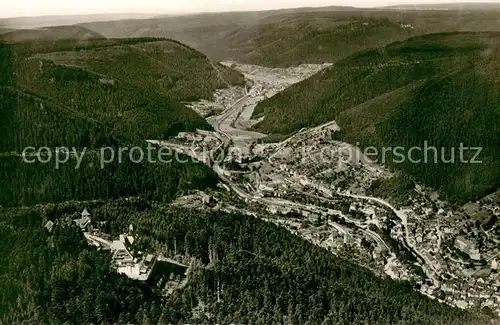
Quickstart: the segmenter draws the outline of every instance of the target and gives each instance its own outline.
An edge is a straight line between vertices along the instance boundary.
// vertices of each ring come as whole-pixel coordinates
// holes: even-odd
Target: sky
[[[0,0],[0,18],[27,16],[62,15],[129,13],[175,14],[201,12],[255,10],[262,10],[284,8],[325,6],[336,5],[363,7],[374,7],[401,4],[428,3],[488,2],[498,3],[500,0]]]

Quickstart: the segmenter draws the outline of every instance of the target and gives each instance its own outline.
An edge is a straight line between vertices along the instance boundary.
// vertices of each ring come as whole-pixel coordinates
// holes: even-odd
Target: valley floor
[[[373,181],[386,180],[395,176],[390,171],[365,159],[358,148],[349,144],[334,140],[334,133],[341,129],[334,121],[314,128],[303,129],[282,142],[262,141],[267,135],[247,130],[258,121],[250,120],[253,110],[259,101],[269,97],[327,67],[328,65],[305,65],[284,69],[274,69],[229,62],[224,64],[242,72],[248,81],[247,87],[237,90],[233,88],[215,94],[217,104],[222,107],[217,114],[207,118],[216,132],[181,133],[175,140],[150,142],[169,147],[195,158],[211,166],[223,182],[217,192],[195,194],[177,200],[177,204],[194,207],[199,202],[198,208],[210,208],[203,204],[207,194],[218,203],[210,209],[241,212],[258,216],[289,229],[293,233],[329,250],[334,254],[356,262],[382,276],[411,281],[419,292],[459,308],[488,307],[500,314],[500,278],[498,274],[498,230],[494,228],[486,231],[482,228],[464,232],[470,221],[464,212],[437,198],[432,190],[416,185],[409,202],[403,207],[396,207],[385,199],[368,195],[367,191]],[[493,200],[482,202],[482,209],[489,209],[498,215],[500,211]]]

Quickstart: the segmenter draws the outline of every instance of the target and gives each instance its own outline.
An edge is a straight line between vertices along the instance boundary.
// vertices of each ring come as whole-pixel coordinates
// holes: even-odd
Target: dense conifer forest
[[[375,146],[381,152],[383,148],[403,147],[405,155],[412,147],[423,148],[425,143],[437,149],[437,154],[432,151],[427,162],[414,163],[408,159],[401,163],[395,163],[392,156],[388,156],[385,162],[390,167],[404,171],[426,185],[440,190],[448,200],[464,202],[482,197],[500,186],[500,148],[498,144],[500,137],[500,84],[498,79],[500,58],[499,33],[442,33],[414,37],[402,42],[395,42],[383,48],[363,51],[337,62],[333,67],[287,89],[281,93],[260,103],[254,113],[255,117],[266,116],[255,128],[266,133],[281,134],[290,134],[301,129],[335,120],[341,128],[342,140],[362,147]],[[461,147],[481,147],[482,151],[476,159],[483,163],[461,163],[458,149]],[[464,153],[464,161],[470,162],[476,152],[471,150]],[[454,157],[454,163],[445,163]]]
[[[378,278],[367,270],[336,258],[329,252],[291,234],[284,229],[256,218],[235,214],[188,211],[140,200],[120,200],[107,202],[52,204],[27,208],[4,208],[0,210],[1,257],[0,278],[0,322],[7,324],[112,324],[116,323],[157,324],[202,323],[291,324],[433,324],[478,325],[484,323],[482,317],[440,304],[414,291],[407,283]],[[70,220],[84,207],[89,208],[95,221],[108,221],[106,230],[112,233],[123,232],[131,223],[139,240],[133,244],[142,249],[153,247],[168,256],[182,255],[192,261],[187,284],[166,297],[159,294],[154,287],[128,279],[111,271],[109,254],[87,246],[83,236]],[[43,225],[49,220],[56,223],[51,233]]]

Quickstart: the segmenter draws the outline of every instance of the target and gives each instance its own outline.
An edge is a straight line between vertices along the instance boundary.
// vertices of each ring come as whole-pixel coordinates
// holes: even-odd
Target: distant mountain
[[[4,34],[8,32],[13,31],[13,29],[7,28],[0,28],[0,35]]]
[[[299,7],[291,8],[275,9],[267,10],[245,11],[231,11],[209,12],[201,12],[189,14],[181,15],[158,15],[151,18],[165,18],[170,17],[189,16],[212,15],[236,15],[240,14],[245,15],[254,15],[262,17],[278,14],[287,13],[310,12],[333,11],[348,11],[363,10],[363,8],[359,8],[351,6],[320,6],[318,7]]]
[[[447,160],[451,158],[451,147],[456,149],[455,163],[441,163],[440,157],[437,164],[432,156],[429,163],[412,163],[407,159],[402,163],[393,163],[392,157],[387,157],[387,164],[396,169],[401,169],[427,185],[441,190],[449,199],[460,201],[478,198],[500,186],[500,101],[500,33],[442,33],[415,37],[403,42],[396,42],[380,49],[363,51],[338,62],[331,69],[322,72],[260,103],[255,110],[255,118],[266,117],[255,129],[266,133],[287,134],[335,119],[342,129],[342,139],[350,143],[358,143],[362,146],[391,147],[403,146],[408,151],[412,146],[423,147],[425,142],[437,148],[445,148]],[[466,147],[483,147],[478,164],[457,162],[460,144]],[[475,152],[468,150],[466,161],[470,161]]]
[[[383,46],[395,40],[402,40],[414,34],[417,30],[409,28],[402,28],[398,21],[376,17],[369,17],[347,16],[339,12],[310,12],[312,13],[286,14],[264,18],[257,24],[237,30],[224,38],[228,49],[226,53],[216,53],[216,49],[207,50],[207,52],[231,60],[246,62],[260,65],[280,67],[305,63],[314,63],[333,62],[346,56],[366,48]]]
[[[129,19],[144,19],[153,17],[154,14],[123,13],[122,13],[115,14],[101,14],[79,15],[56,15],[44,16],[18,17],[6,18],[0,19],[0,26],[16,29],[28,29],[52,26],[72,25],[86,22],[105,21]]]
[[[403,40],[417,31],[401,28],[398,20],[390,20],[380,15],[363,14],[357,10],[351,11],[311,8],[258,12],[205,14],[130,21],[90,23],[81,25],[110,37],[141,37],[148,36],[159,37],[163,36],[176,39],[197,49],[215,60],[231,60],[271,66],[284,66],[306,62],[315,62],[332,61],[370,46],[381,46],[395,40]]]
[[[271,11],[212,13],[148,19],[89,23],[81,25],[108,37],[116,38],[127,37],[166,37],[178,40],[204,53],[212,59],[217,61],[228,60],[271,66],[284,66],[305,63],[333,62],[362,49],[384,46],[392,42],[427,33],[459,31],[500,31],[498,20],[498,13],[494,11],[482,12],[473,11],[460,13],[444,11],[411,11],[371,9],[327,8],[302,8]]]
[[[19,29],[0,34],[0,40],[8,42],[15,42],[38,41],[73,40],[80,41],[94,39],[104,38],[104,36],[86,28],[79,26],[58,26],[54,27],[50,27],[35,29]]]
[[[465,3],[451,3],[419,4],[398,5],[383,7],[384,9],[405,10],[448,10],[471,11],[500,11],[500,3],[487,2],[481,3],[463,2]]]

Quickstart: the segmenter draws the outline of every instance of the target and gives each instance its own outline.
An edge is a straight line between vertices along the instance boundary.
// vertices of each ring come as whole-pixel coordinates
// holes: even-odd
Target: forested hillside
[[[377,278],[368,271],[336,258],[329,252],[291,234],[284,229],[251,217],[222,213],[205,213],[152,206],[143,201],[118,201],[109,203],[69,204],[53,206],[0,210],[0,233],[3,239],[0,249],[0,259],[5,262],[0,269],[0,322],[11,324],[101,324],[126,323],[149,324],[205,323],[298,324],[444,324],[475,325],[486,324],[482,317],[440,304],[413,291],[410,285]],[[159,296],[154,288],[109,272],[110,261],[106,254],[87,247],[82,236],[66,218],[75,216],[84,206],[90,208],[96,221],[108,221],[108,232],[119,233],[132,223],[139,238],[136,247],[156,247],[169,257],[176,252],[194,260],[186,286],[165,297]],[[43,227],[47,220],[56,221],[52,234]]]
[[[173,40],[142,39],[110,40],[100,39],[89,41],[70,40],[25,42],[1,45],[0,126],[3,132],[0,141],[1,188],[0,193],[0,205],[11,206],[72,200],[83,200],[138,196],[153,200],[168,201],[187,190],[215,185],[216,177],[209,168],[201,164],[189,163],[181,164],[174,158],[163,157],[171,163],[148,163],[145,157],[140,164],[132,163],[126,153],[123,163],[116,160],[101,170],[98,149],[109,145],[114,148],[140,145],[146,153],[146,139],[164,139],[183,131],[211,128],[205,120],[178,100],[210,98],[216,88],[229,86],[242,81],[242,75],[210,61],[202,54]],[[85,155],[82,164],[77,168],[77,159],[73,155],[68,163],[56,170],[52,160],[49,164],[26,164],[20,155],[27,146],[36,149],[47,146],[53,150],[57,147],[75,148],[78,155]]]
[[[231,35],[234,51],[232,58],[261,65],[280,67],[290,65],[298,65],[304,63],[313,63],[334,62],[348,55],[367,48],[382,46],[392,41],[406,38],[414,34],[414,30],[401,28],[400,23],[386,19],[375,19],[371,18],[359,19],[348,17],[341,19],[329,20],[328,15],[319,16],[315,12],[309,15],[293,16],[284,16],[274,20],[265,20],[252,30],[245,29]],[[249,39],[245,42],[241,42],[242,39]]]
[[[402,146],[407,150],[413,146],[423,147],[425,141],[431,146],[446,148],[446,159],[450,157],[451,147],[459,148],[461,143],[466,147],[483,147],[480,158],[483,164],[441,163],[416,164],[408,161],[399,164],[391,163],[391,156],[386,162],[393,167],[404,170],[429,186],[440,189],[450,199],[461,201],[479,197],[498,187],[500,183],[499,147],[500,129],[500,35],[493,33],[451,33],[447,34],[433,34],[412,38],[407,41],[394,43],[381,50],[370,50],[359,53],[340,61],[331,68],[312,77],[259,104],[254,113],[256,118],[262,115],[266,118],[255,128],[266,133],[288,134],[297,131],[301,128],[320,124],[335,119],[342,129],[343,140],[352,143],[359,143],[363,146],[389,147]]]
[[[97,40],[85,43],[71,41],[22,43],[2,46],[4,74],[0,94],[2,98],[1,123],[4,132],[0,152],[19,150],[28,145],[100,146],[110,141],[157,139],[165,138],[183,130],[206,129],[210,127],[201,117],[175,100],[195,100],[202,97],[210,99],[215,89],[242,82],[243,78],[239,73],[211,62],[203,55],[179,43],[162,39],[140,39],[136,40]]]
[[[184,130],[209,129],[207,123],[195,113],[181,104],[147,91],[143,91],[125,84],[106,85],[100,83],[98,78],[81,70],[52,66],[52,70],[54,82],[41,82],[35,74],[29,84],[24,87],[5,87],[0,90],[0,96],[3,106],[0,123],[4,132],[1,140],[0,151],[20,151],[27,146],[56,146],[96,148],[105,145],[112,145],[122,141],[142,141],[146,139],[163,139]],[[82,78],[77,80],[72,78]]]
[[[180,195],[194,189],[204,189],[208,187],[213,187],[217,184],[218,178],[210,168],[201,163],[194,162],[186,157],[180,155],[178,159],[186,162],[180,163],[174,155],[163,155],[164,162],[160,162],[154,155],[154,162],[148,162],[147,158],[137,164],[138,154],[132,162],[127,153],[120,162],[116,156],[113,162],[104,164],[100,159],[100,153],[94,151],[78,152],[83,157],[80,163],[76,156],[72,156],[67,162],[56,167],[53,160],[49,163],[41,163],[36,161],[35,157],[28,157],[33,163],[23,162],[23,157],[8,154],[0,155],[0,206],[30,206],[35,204],[101,199],[101,200],[117,198],[140,197],[150,200],[168,202]],[[143,145],[143,152],[147,152],[147,148]],[[57,154],[52,152],[53,157]]]
[[[48,41],[52,41],[64,39],[79,41],[85,41],[93,39],[100,39],[105,37],[82,26],[55,26],[53,27],[47,27],[36,29],[18,29],[0,34],[0,41],[17,42],[22,42],[39,40],[43,39]]]
[[[85,50],[75,51],[60,51],[35,55],[34,58],[70,67],[78,67],[101,74],[109,78],[132,84],[143,89],[148,89],[174,100],[185,101],[204,99],[211,99],[215,89],[222,88],[237,84],[243,84],[244,80],[241,74],[209,60],[205,55],[187,46],[177,42],[160,38],[149,42],[124,43],[118,42],[114,45],[100,46],[98,42],[95,49],[86,46]]]
[[[0,213],[0,232],[3,239],[0,250],[0,324],[81,324],[100,323],[109,324],[118,320],[125,322],[132,321],[143,305],[148,305],[155,297],[149,288],[122,276],[110,269],[111,257],[108,253],[89,247],[79,229],[70,224],[56,228],[51,235],[43,226],[43,221],[69,212],[51,206],[46,209],[37,208],[8,210],[2,209]]]
[[[243,12],[212,13],[172,17],[156,17],[151,19],[86,23],[81,25],[108,37],[167,37],[178,40],[206,54],[211,58],[218,61],[231,60],[239,62],[281,67],[303,63],[313,63],[334,62],[346,56],[364,49],[384,46],[394,41],[406,39],[411,36],[429,33],[457,31],[500,31],[498,21],[498,11],[489,10],[481,11],[404,11],[325,7],[252,12]]]

